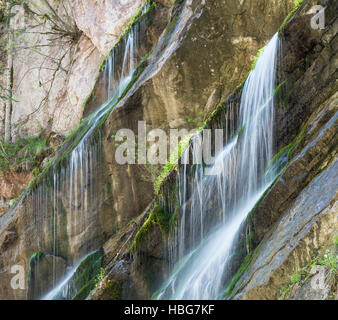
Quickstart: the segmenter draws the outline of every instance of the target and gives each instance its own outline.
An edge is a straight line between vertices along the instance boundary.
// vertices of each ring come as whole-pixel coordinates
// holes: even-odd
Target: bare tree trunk
[[[7,83],[6,85],[6,89],[8,97],[7,99],[5,111],[5,142],[10,142],[12,139],[12,132],[11,134],[12,127],[11,123],[12,119],[12,98],[13,76],[13,57],[11,47],[13,44],[13,33],[10,26],[10,19],[9,17],[8,24],[8,45],[9,43],[8,54],[7,62],[6,79]],[[8,12],[10,18],[11,11],[10,6],[8,6],[9,9]]]

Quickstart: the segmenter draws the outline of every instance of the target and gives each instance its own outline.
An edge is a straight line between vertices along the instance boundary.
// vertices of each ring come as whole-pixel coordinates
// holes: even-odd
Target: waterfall
[[[36,217],[35,224],[40,235],[47,234],[50,239],[43,239],[39,241],[41,247],[46,247],[46,243],[52,242],[50,252],[54,255],[53,268],[53,289],[43,299],[52,299],[58,297],[69,298],[63,294],[68,285],[67,283],[76,270],[76,266],[87,257],[88,253],[98,248],[102,243],[102,236],[100,230],[99,205],[103,192],[101,183],[102,179],[101,165],[102,159],[101,133],[99,126],[117,102],[131,81],[140,59],[139,48],[140,43],[139,38],[140,22],[136,22],[131,27],[127,35],[123,37],[107,58],[103,72],[102,78],[105,102],[84,121],[79,130],[79,137],[75,136],[76,145],[61,165],[53,166],[51,171],[30,195]],[[71,272],[67,274],[61,282],[56,283],[55,256],[67,257],[68,263],[74,266]],[[143,9],[141,16],[145,13],[150,5],[146,5]],[[48,227],[44,226],[48,220]]]
[[[178,178],[179,183],[180,211],[180,225],[176,228],[169,252],[170,259],[177,262],[170,277],[158,293],[157,299],[218,299],[223,292],[225,284],[231,276],[227,270],[233,254],[234,241],[245,219],[266,190],[272,183],[278,174],[277,170],[266,170],[273,155],[274,94],[278,45],[278,35],[276,34],[267,45],[247,79],[243,88],[240,105],[231,104],[227,111],[227,122],[225,126],[226,143],[224,149],[217,156],[213,165],[209,170],[209,174],[205,175],[205,165],[189,166],[184,164]],[[191,154],[196,157],[198,148],[193,143],[183,156],[183,160]]]

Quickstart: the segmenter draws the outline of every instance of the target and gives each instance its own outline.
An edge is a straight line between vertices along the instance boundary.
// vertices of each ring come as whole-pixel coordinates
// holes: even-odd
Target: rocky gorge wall
[[[34,173],[35,177],[31,180],[29,185],[19,190],[20,184],[15,184],[16,188],[11,194],[4,194],[8,200],[18,195],[14,192],[27,188],[20,200],[1,217],[1,244],[3,251],[1,255],[1,283],[8,283],[2,287],[2,296],[9,298],[27,298],[28,277],[26,280],[26,289],[15,292],[15,297],[8,293],[9,286],[10,270],[13,261],[24,267],[27,274],[30,266],[34,261],[33,257],[35,253],[42,252],[45,266],[41,269],[48,273],[45,279],[51,279],[51,264],[55,264],[55,259],[61,263],[64,267],[60,269],[56,268],[53,283],[63,276],[66,270],[65,266],[88,250],[98,248],[102,241],[101,237],[107,237],[116,231],[114,224],[111,220],[112,212],[103,213],[105,201],[108,197],[107,205],[109,209],[109,194],[107,197],[107,191],[100,193],[105,184],[97,182],[101,175],[103,165],[97,161],[100,157],[100,142],[94,137],[93,142],[95,146],[88,161],[93,167],[88,183],[91,187],[85,185],[85,190],[80,190],[83,185],[79,183],[78,192],[72,190],[72,179],[64,191],[54,189],[50,194],[50,174],[55,177],[55,170],[50,166],[51,160],[60,163],[65,156],[64,154],[73,148],[72,143],[76,137],[76,133],[69,136],[61,148],[64,138],[59,141],[52,155],[41,165],[40,172]],[[147,21],[133,21],[129,22],[128,29],[139,23],[149,27],[146,34],[141,27],[140,41],[142,45],[138,54],[140,60],[145,53],[149,51],[161,31],[163,18],[167,9],[159,4],[158,11],[154,11],[152,6],[145,17]],[[81,111],[90,108],[90,104],[95,105],[97,109],[107,98],[102,92],[107,89],[102,86],[102,80],[106,75],[104,66],[108,58],[96,66],[97,75],[93,80],[93,89],[90,93],[90,99],[86,98]],[[90,197],[89,192],[94,188],[100,196],[91,200],[90,207],[76,203],[72,203],[72,196],[85,198]],[[82,225],[82,217],[75,222],[71,212],[75,210],[79,216],[87,216],[89,211],[94,209],[96,213],[91,211],[92,218],[87,227]],[[51,286],[46,280],[43,286],[38,285],[35,294],[29,293],[28,297],[33,298],[41,297]],[[70,177],[63,174],[61,165],[60,187]],[[125,41],[128,31],[119,41],[118,46]],[[12,176],[19,177],[19,173],[13,171]],[[101,218],[97,216],[97,212],[103,212]],[[121,65],[123,57],[119,57],[121,61],[115,61]],[[9,182],[14,185],[17,178]],[[53,144],[48,137],[47,144]],[[56,157],[52,157],[59,147]],[[84,235],[92,234],[90,239]],[[139,16],[138,10],[133,16]],[[2,192],[9,192],[3,187]],[[107,230],[98,231],[102,227]],[[72,242],[75,246],[68,246]]]
[[[95,5],[94,11],[92,1],[84,1],[61,3],[57,1],[50,1],[52,8],[48,8],[45,1],[36,0],[14,6],[11,12],[10,28],[15,35],[11,41],[10,46],[6,47],[6,33],[2,33],[1,65],[5,68],[9,54],[13,55],[12,104],[12,110],[11,117],[13,142],[32,136],[42,135],[47,137],[51,134],[64,137],[77,127],[84,116],[85,106],[95,87],[102,61],[117,41],[131,19],[146,1],[127,2],[113,1],[107,8],[105,2]],[[7,209],[11,201],[18,197],[32,177],[31,172],[33,168],[18,168],[10,172],[0,173],[0,180],[4,187],[0,191],[0,200],[1,212]],[[0,134],[4,135],[5,101],[2,98],[0,110]],[[2,89],[6,87],[6,73],[1,71],[0,82]],[[50,15],[52,19],[46,19],[43,15]],[[13,176],[13,182],[9,181],[8,176]],[[66,20],[67,27],[61,22]],[[7,96],[6,92],[2,92],[2,96]]]
[[[148,56],[140,67],[140,73],[124,97],[116,106],[103,125],[100,138],[102,142],[102,162],[99,167],[100,194],[97,198],[100,215],[98,230],[102,237],[92,241],[83,236],[71,241],[68,233],[61,230],[58,239],[67,252],[69,245],[79,249],[88,242],[93,250],[103,246],[102,266],[106,274],[92,294],[91,299],[149,298],[168,276],[167,253],[168,224],[172,217],[179,216],[177,206],[177,171],[173,170],[155,193],[152,179],[144,179],[144,168],[134,165],[116,165],[114,157],[116,148],[113,136],[119,128],[127,128],[137,132],[138,120],[146,121],[148,129],[197,128],[207,119],[206,128],[222,128],[227,121],[225,117],[227,105],[238,102],[241,94],[241,86],[237,87],[245,78],[258,51],[278,29],[294,5],[294,1],[198,1],[176,1],[171,10],[171,1],[159,1],[144,40],[141,56]],[[237,298],[275,298],[290,274],[310,261],[312,253],[329,247],[337,224],[334,206],[336,139],[334,135],[337,100],[336,15],[337,10],[333,1],[328,1],[326,31],[314,31],[309,27],[312,14],[306,11],[314,2],[306,1],[280,33],[283,46],[281,62],[276,120],[277,134],[276,153],[288,145],[294,152],[283,174],[261,201],[243,228],[238,245],[238,255],[233,266],[234,281],[230,284],[223,284],[229,296]],[[144,2],[112,2],[112,8],[104,1],[101,6],[94,6],[88,1],[80,0],[72,10],[75,23],[81,32],[77,54],[68,79],[59,79],[62,89],[54,94],[55,100],[50,100],[51,113],[42,111],[45,120],[38,125],[62,133],[75,127],[83,116],[89,115],[104,99],[102,95],[103,79],[99,74],[102,57],[110,50],[130,18]],[[30,197],[25,197],[0,219],[0,284],[0,298],[25,298],[33,286],[26,284],[26,290],[10,290],[9,266],[15,264],[24,265],[27,273],[34,253],[43,252],[42,270],[47,270],[53,260],[48,229],[40,227],[46,217],[37,216]],[[73,261],[60,252],[57,258],[57,278],[61,278]],[[329,186],[325,190],[327,197],[316,211],[309,202],[323,185]],[[314,229],[322,221],[322,238],[310,245],[313,234],[298,231]],[[308,243],[304,248],[295,243],[293,252],[284,250],[293,233],[298,241]],[[65,205],[60,211],[60,229],[67,224],[68,209]],[[269,258],[283,254],[285,263],[270,261],[269,270],[263,268]],[[34,133],[34,120],[29,120],[23,134]],[[46,278],[47,283],[36,289],[42,294],[54,279]],[[25,93],[36,90],[28,87],[22,91],[22,101],[27,98]],[[251,264],[244,270],[240,265],[249,259]],[[155,211],[159,204],[164,208],[165,220],[162,212]],[[32,80],[26,84],[30,87],[38,76],[31,74]],[[308,220],[304,220],[299,212],[307,211]],[[22,114],[21,106],[14,106],[15,112]],[[286,223],[287,218],[296,222],[292,225]],[[283,271],[282,276],[276,274],[276,268]],[[42,96],[32,99],[34,105]],[[307,122],[307,130],[299,130]],[[23,63],[25,69],[30,64]],[[41,235],[37,241],[36,234]]]
[[[326,1],[326,30],[312,30],[309,23],[313,15],[310,9],[316,3],[306,0],[281,30],[282,50],[280,54],[280,69],[276,94],[276,157],[287,164],[281,175],[252,211],[238,236],[233,267],[233,279],[228,283],[224,283],[225,297],[239,299],[277,299],[293,273],[307,265],[316,257],[333,248],[337,230],[336,203],[336,161],[337,73],[336,40],[337,28],[336,5],[334,1]],[[92,295],[92,299],[105,299],[109,297],[109,288],[116,285],[121,289],[119,298],[148,298],[157,290],[168,276],[168,258],[167,243],[173,218],[181,216],[177,207],[177,178],[179,168],[169,174],[151,205],[136,221],[110,240],[104,246],[104,263],[107,274]],[[221,128],[227,120],[225,116],[228,105],[238,102],[241,92],[240,86],[217,110],[207,122],[206,128]],[[310,294],[320,299],[328,299],[329,295],[320,289]],[[336,283],[330,280],[330,289],[325,291],[334,292]],[[155,208],[159,205],[164,209],[161,213]],[[328,280],[332,275],[331,271],[326,274]]]

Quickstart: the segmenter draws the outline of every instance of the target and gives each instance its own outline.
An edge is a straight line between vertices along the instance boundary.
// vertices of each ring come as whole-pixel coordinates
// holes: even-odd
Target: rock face
[[[73,179],[79,183],[73,183],[68,172],[64,173],[65,167],[61,163],[57,173],[59,186],[64,186],[58,190],[50,184],[55,172],[52,166],[41,177],[39,184],[29,188],[20,201],[0,218],[1,234],[8,235],[3,241],[0,263],[0,282],[2,283],[0,296],[8,299],[12,297],[21,298],[27,297],[27,291],[32,286],[25,277],[25,289],[13,292],[10,287],[10,280],[12,276],[10,272],[11,265],[16,264],[23,266],[27,275],[28,273],[30,256],[38,250],[47,255],[55,252],[66,261],[67,265],[73,264],[90,251],[97,249],[107,238],[116,232],[116,224],[112,218],[109,186],[105,185],[102,175],[106,166],[101,161],[100,143],[97,139],[101,137],[99,133],[94,136],[93,148],[84,155],[91,164],[90,178],[86,181],[80,164],[78,168],[75,163]],[[144,42],[143,49],[151,50],[148,46],[150,37],[153,41],[161,31],[165,11],[159,10],[159,16],[151,15],[149,25],[153,23],[156,27],[150,28],[149,39],[145,37],[139,40]],[[94,79],[95,87],[91,96],[96,100],[96,109],[102,102],[101,87],[97,84],[101,83],[105,73],[101,73],[99,79]],[[56,161],[63,157],[68,147],[72,148],[73,136],[62,147],[56,156]],[[29,293],[29,297],[41,296],[48,287],[44,284],[38,285],[37,293]],[[82,87],[73,79],[74,90],[78,91],[78,87]],[[17,237],[9,236],[14,227]],[[96,72],[103,71],[98,66]],[[47,197],[42,200],[42,193]],[[72,110],[72,120],[75,114]],[[68,161],[68,168],[72,168]]]
[[[1,199],[0,200],[0,217],[8,208],[10,200],[15,198],[19,196],[27,184],[33,177],[32,173],[21,173],[5,172],[0,174],[0,191],[1,189],[0,195]]]
[[[197,1],[191,6],[184,2],[177,2],[173,9],[170,21],[151,55],[147,61],[148,65],[126,96],[118,105],[104,124],[104,134],[103,145],[108,171],[112,174],[107,182],[111,184],[115,218],[120,228],[138,213],[143,211],[150,202],[153,195],[142,190],[152,190],[152,182],[144,181],[144,167],[132,165],[118,165],[115,160],[115,140],[110,138],[121,128],[130,129],[137,134],[138,130],[138,121],[146,121],[148,133],[152,128],[160,128],[169,133],[170,128],[191,129],[199,127],[206,116],[206,110],[212,110],[229,95],[246,76],[259,48],[264,46],[277,29],[293,5],[293,1],[279,2],[253,1],[240,2],[236,1],[210,1]],[[132,197],[125,197],[132,190]]]
[[[285,98],[280,99],[277,114],[278,141],[280,148],[293,140],[293,158],[280,178],[261,202],[251,218],[252,238],[254,249],[259,243],[259,247],[254,251],[251,264],[238,281],[233,293],[235,298],[248,299],[274,299],[279,297],[279,290],[285,285],[292,274],[311,261],[311,256],[316,255],[331,246],[338,224],[336,213],[336,177],[331,180],[331,175],[336,175],[337,143],[336,133],[338,104],[337,97],[337,49],[336,39],[337,21],[335,15],[337,3],[327,1],[326,30],[314,32],[309,29],[311,15],[305,10],[315,3],[308,1],[283,30],[282,37],[286,53],[282,59],[284,75],[287,80],[284,93]],[[300,43],[300,36],[304,40]],[[302,96],[296,93],[303,92]]]
[[[333,241],[333,237],[338,223],[337,216],[337,173],[338,163],[336,159],[325,171],[312,181],[308,187],[300,194],[290,209],[281,216],[283,217],[276,228],[267,235],[260,245],[258,255],[241,279],[237,294],[235,299],[277,299],[279,296],[279,291],[291,275],[303,266],[311,261],[312,256],[324,248],[330,247]]]
[[[117,41],[130,19],[145,2],[144,0],[134,1],[104,1],[99,4],[95,1],[89,0],[78,0],[64,6],[58,1],[49,1],[57,16],[73,25],[77,30],[79,36],[75,40],[67,36],[66,31],[63,35],[53,34],[54,24],[42,18],[43,14],[51,15],[51,11],[39,0],[33,0],[26,6],[15,6],[12,11],[16,13],[11,22],[11,28],[18,31],[14,38],[15,47],[13,67],[13,113],[12,117],[13,125],[13,134],[15,138],[23,137],[39,133],[43,129],[49,128],[59,133],[65,134],[77,126],[83,116],[83,104],[94,88],[95,80],[99,73],[99,65],[103,56],[107,54]],[[1,121],[0,132],[3,132],[3,125]],[[40,23],[36,26],[36,18]]]
[[[195,128],[208,118],[208,127],[219,128],[226,121],[224,109],[230,103],[238,101],[242,88],[239,84],[244,80],[257,53],[276,32],[295,1],[264,0],[246,1],[197,0],[193,1],[175,1],[172,10],[168,10],[172,1],[159,1],[142,44],[141,57],[149,54],[136,71],[130,86],[95,136],[99,141],[95,150],[95,168],[87,184],[83,184],[80,165],[73,189],[61,189],[50,172],[13,207],[0,217],[0,299],[39,298],[51,288],[50,284],[64,276],[66,266],[72,265],[86,253],[103,246],[102,266],[106,274],[91,295],[91,299],[148,299],[168,276],[167,250],[168,226],[160,218],[148,221],[159,204],[165,208],[166,220],[180,216],[179,207],[175,213],[176,174],[173,170],[154,199],[153,183],[143,178],[145,167],[133,165],[117,165],[115,160],[116,142],[113,137],[119,129],[130,129],[137,134],[139,121],[146,121],[148,129]],[[238,253],[232,268],[234,275],[247,254],[251,262],[237,277],[230,290],[230,297],[238,299],[275,299],[291,274],[311,260],[313,252],[317,253],[331,245],[333,234],[337,228],[337,161],[336,157],[337,97],[337,36],[336,1],[328,0],[327,28],[323,31],[311,31],[308,9],[314,2],[307,1],[279,34],[284,43],[281,56],[276,124],[276,152],[291,143],[293,153],[284,172],[257,206],[238,236]],[[130,19],[145,1],[107,1],[77,0],[68,7],[79,37],[66,45],[56,40],[53,45],[43,49],[48,58],[27,48],[21,49],[14,62],[14,132],[16,136],[36,133],[43,127],[63,134],[75,127],[83,116],[87,116],[105,100],[101,60],[113,45]],[[26,275],[31,266],[30,277],[25,277],[25,289],[11,290],[11,265],[24,265]],[[11,23],[15,26],[24,21],[29,25],[33,12],[20,9]],[[45,35],[38,34],[19,40],[20,44],[32,43],[42,45],[49,43]],[[76,139],[76,135],[62,147],[55,158],[66,164],[69,158],[63,156]],[[295,289],[294,297],[305,297],[304,288]],[[60,169],[63,181],[68,181],[68,171]],[[39,33],[51,27],[47,23],[39,27]],[[55,7],[60,15],[64,9],[56,2]],[[93,194],[91,207],[83,205]],[[56,261],[53,274],[49,273],[51,263]],[[209,114],[229,96],[210,118]],[[54,84],[50,90],[48,86],[52,77]],[[326,298],[326,292],[317,293]],[[27,101],[27,91],[32,93]]]
[[[65,274],[66,270],[66,263],[64,259],[50,255],[43,255],[40,257],[33,257],[30,261],[29,282],[28,299],[32,300],[36,299],[37,300],[42,298],[45,292],[47,292],[53,288],[54,284],[59,282]],[[54,273],[49,272],[54,269]]]
[[[138,9],[142,7],[146,2],[145,0],[125,1],[121,0],[105,1],[98,3],[97,1],[79,0],[75,0],[73,7],[74,18],[78,27],[92,42],[102,55],[106,55],[111,50],[112,44],[116,43],[122,33],[124,28],[127,24],[132,16],[134,16]]]
[[[236,276],[230,291],[230,297],[237,299],[275,299],[279,297],[279,292],[293,272],[310,262],[314,254],[318,254],[332,245],[334,235],[338,226],[336,214],[337,165],[336,152],[337,139],[335,134],[337,123],[337,73],[336,2],[327,0],[326,30],[313,31],[310,26],[311,14],[307,13],[313,2],[305,1],[301,8],[281,32],[283,50],[281,56],[279,83],[285,81],[277,95],[278,105],[276,112],[277,142],[277,151],[291,143],[289,147],[293,149],[293,156],[282,175],[257,206],[238,237],[238,249],[245,251],[239,254],[234,270],[238,269],[246,253],[250,256],[249,266]],[[147,237],[139,244],[137,254],[133,256],[133,262],[124,258],[130,250],[122,250],[109,265],[109,279],[116,279],[113,266],[123,265],[126,278],[118,280],[127,287],[132,282],[134,287],[140,284],[140,279],[158,268],[158,264],[153,270],[150,265],[157,259],[165,264],[164,246],[161,248],[161,237],[166,238],[159,228],[154,224]],[[172,195],[175,191],[175,172],[173,172],[164,185],[156,201],[164,202],[169,208],[173,206]],[[137,110],[136,107],[143,99],[139,92],[130,91],[132,102],[124,101],[124,106],[131,106],[127,109],[120,108],[112,117],[122,121],[128,111],[128,116]],[[200,93],[196,93],[210,109],[219,91],[214,87],[204,101]],[[156,277],[154,273],[152,278],[146,281],[148,298],[156,289],[149,288],[158,280],[157,290],[163,277]],[[212,118],[210,126],[218,128],[219,122],[225,121],[220,108],[219,115]],[[103,281],[96,293],[95,300],[105,296],[105,285]],[[173,56],[179,58],[179,51],[184,50],[184,41],[190,40],[188,35]],[[116,242],[107,242],[107,251],[116,250]],[[250,231],[249,238],[245,238],[247,227]],[[124,292],[121,298],[128,298],[128,293]],[[188,34],[193,34],[194,22]],[[237,92],[228,99],[236,99]],[[153,83],[161,72],[157,72]],[[136,275],[131,272],[138,268]],[[146,86],[150,79],[140,87]],[[167,91],[165,97],[170,97]],[[168,86],[162,87],[166,91]],[[148,266],[144,270],[141,266]],[[148,215],[152,212],[149,208]]]

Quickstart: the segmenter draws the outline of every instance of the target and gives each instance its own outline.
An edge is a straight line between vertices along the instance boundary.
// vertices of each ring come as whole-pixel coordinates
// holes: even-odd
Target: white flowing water
[[[53,257],[60,255],[59,249],[62,239],[71,243],[84,243],[80,248],[74,246],[69,248],[67,253],[62,253],[74,258],[73,264],[78,265],[79,258],[86,256],[88,252],[94,250],[99,245],[101,235],[96,233],[101,229],[96,226],[99,222],[98,203],[102,194],[99,190],[100,178],[100,164],[102,159],[100,130],[96,130],[98,126],[104,119],[116,103],[131,81],[139,59],[137,52],[139,43],[138,38],[139,27],[136,23],[130,30],[128,36],[120,41],[124,42],[116,49],[122,57],[122,64],[118,64],[115,49],[107,59],[103,76],[103,83],[106,94],[107,101],[84,122],[85,132],[69,156],[65,164],[61,167],[53,167],[52,178],[52,186],[48,179],[39,185],[36,191],[31,194],[38,222],[46,219],[46,212],[49,212],[51,236],[53,240]],[[66,276],[58,286],[55,279],[56,269],[54,257],[53,268],[54,289],[46,295],[44,299],[49,299],[60,295],[60,290],[65,287],[66,282],[71,278],[71,274]],[[87,243],[91,243],[91,247],[87,247]],[[64,215],[64,208],[68,210]],[[76,268],[71,270],[75,272]]]
[[[224,290],[225,281],[229,281],[227,273],[227,267],[231,259],[234,242],[242,224],[259,199],[277,176],[276,170],[270,170],[266,174],[266,168],[273,155],[274,92],[276,73],[276,64],[278,48],[278,38],[277,33],[267,45],[245,83],[243,88],[239,110],[235,110],[236,105],[230,105],[227,112],[229,121],[226,125],[226,144],[223,150],[217,157],[211,171],[213,175],[204,175],[203,165],[197,166],[194,170],[193,183],[187,184],[188,167],[184,166],[179,177],[180,189],[181,217],[170,252],[170,258],[178,262],[171,276],[157,295],[158,299],[218,299]],[[194,145],[192,151],[187,149],[183,157],[187,157],[190,151],[195,154]]]
[[[70,271],[68,271],[63,280],[54,288],[47,294],[41,299],[44,300],[53,300],[57,299],[61,296],[62,297],[67,297],[68,295],[68,285],[69,281],[73,278],[78,268],[82,261],[92,254],[93,253],[89,253],[74,266],[72,267]]]

